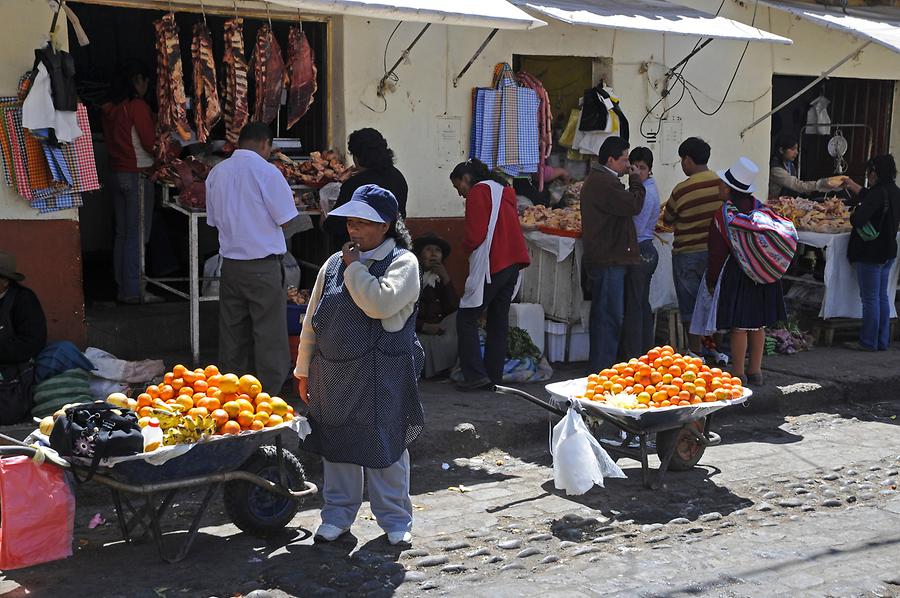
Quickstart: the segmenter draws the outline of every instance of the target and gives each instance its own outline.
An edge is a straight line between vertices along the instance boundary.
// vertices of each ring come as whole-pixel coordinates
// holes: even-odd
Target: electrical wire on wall
[[[390,44],[393,38],[402,24],[404,23],[400,20],[392,31],[386,42],[383,54],[383,76],[387,76],[386,80],[395,85],[400,81],[399,77],[396,72],[392,72],[388,76],[387,56]],[[361,99],[360,103],[369,110],[376,113],[383,113],[387,111],[388,104],[386,94],[382,93],[378,93],[379,96],[384,104],[383,109],[379,110],[374,108]]]
[[[714,110],[710,111],[704,110],[697,101],[691,88],[699,90],[697,86],[689,82],[683,75],[685,68],[696,53],[702,42],[702,38],[695,45],[677,71],[673,69],[665,74],[663,88],[660,94],[660,98],[646,113],[640,123],[639,129],[642,136],[648,139],[655,139],[660,133],[663,121],[666,117],[687,95],[698,111],[707,116],[714,116],[722,109],[732,88],[738,72],[749,47],[750,41],[747,41],[732,75],[723,97]],[[645,131],[644,125],[655,109],[669,97],[679,84],[682,88],[680,97],[675,102],[664,108],[658,118],[658,124],[655,131]],[[759,1],[755,0],[751,26],[755,25],[759,5]],[[725,4],[725,0],[723,0],[714,15],[718,17]]]

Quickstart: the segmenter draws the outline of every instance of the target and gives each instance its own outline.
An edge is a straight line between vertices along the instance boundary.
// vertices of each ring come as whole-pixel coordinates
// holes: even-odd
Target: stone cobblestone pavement
[[[771,416],[734,417],[716,428],[725,444],[708,449],[699,466],[690,472],[672,472],[661,490],[644,490],[636,462],[621,461],[629,479],[613,481],[582,496],[566,496],[554,489],[545,437],[514,454],[498,450],[449,462],[417,462],[413,467],[414,541],[411,547],[389,547],[365,504],[352,533],[329,545],[313,544],[310,534],[318,522],[317,503],[299,514],[285,536],[267,544],[238,532],[220,513],[212,513],[187,561],[178,566],[161,565],[151,544],[127,546],[118,541],[112,512],[100,497],[79,506],[76,534],[81,549],[69,560],[2,574],[0,591],[9,595],[210,596],[526,596],[900,596],[900,428],[896,419],[900,401],[885,401],[856,409],[791,417]],[[111,523],[90,531],[86,523],[99,510]]]

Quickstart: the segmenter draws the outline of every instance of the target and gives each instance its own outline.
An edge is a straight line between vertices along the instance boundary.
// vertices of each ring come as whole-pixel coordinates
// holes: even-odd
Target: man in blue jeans
[[[590,316],[590,372],[594,373],[615,364],[624,315],[624,286],[627,267],[641,263],[641,256],[633,219],[642,209],[645,197],[645,189],[636,168],[629,163],[629,143],[622,138],[613,136],[604,141],[598,153],[598,163],[593,166],[583,186],[580,198],[581,202],[584,253],[583,266],[588,274],[592,293],[592,302]],[[625,174],[629,174],[628,189],[618,179]]]

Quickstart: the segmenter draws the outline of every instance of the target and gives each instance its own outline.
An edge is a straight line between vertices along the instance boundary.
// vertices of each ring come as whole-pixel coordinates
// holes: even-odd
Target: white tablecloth
[[[799,231],[798,235],[800,243],[819,248],[824,248],[825,258],[825,269],[824,276],[825,292],[819,315],[822,319],[835,318],[846,318],[859,319],[862,315],[862,310],[856,273],[854,268],[847,259],[847,250],[851,233],[831,234]],[[895,259],[889,279],[888,296],[892,298],[896,297],[900,267],[900,259]],[[896,317],[895,301],[891,301],[891,317]],[[900,233],[898,233],[898,242],[900,242]]]
[[[526,241],[534,248],[538,248],[553,255],[560,268],[573,269],[571,273],[560,274],[552,277],[544,275],[534,280],[534,284],[549,284],[551,280],[558,284],[566,283],[571,284],[572,303],[566,314],[560,313],[554,315],[573,321],[588,322],[590,302],[577,300],[582,294],[580,271],[583,248],[582,239],[550,235],[536,231],[525,232]],[[650,292],[650,304],[654,312],[664,308],[677,306],[672,270],[671,254],[673,237],[673,233],[661,233],[654,236],[654,244],[659,254],[659,263],[651,281]],[[550,289],[532,290],[526,290],[527,300],[542,304],[549,313],[560,309],[558,299]],[[525,276],[530,278],[530,273],[526,271]]]

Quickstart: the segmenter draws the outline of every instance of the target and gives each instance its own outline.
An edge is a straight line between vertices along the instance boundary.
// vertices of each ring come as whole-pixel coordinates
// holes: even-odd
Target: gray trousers
[[[273,395],[279,394],[290,370],[290,356],[286,319],[286,285],[281,260],[272,258],[255,260],[232,260],[225,258],[222,263],[219,294],[219,364],[223,372],[233,372],[239,376],[247,373],[255,375],[261,382],[265,391]]]
[[[363,499],[364,475],[367,481],[369,501],[378,525],[387,533],[412,530],[412,505],[409,493],[410,468],[408,451],[404,451],[399,460],[385,469],[364,468],[356,464],[331,462],[323,458],[324,474],[324,486],[323,491],[324,505],[321,511],[321,521],[348,530],[355,520]]]

